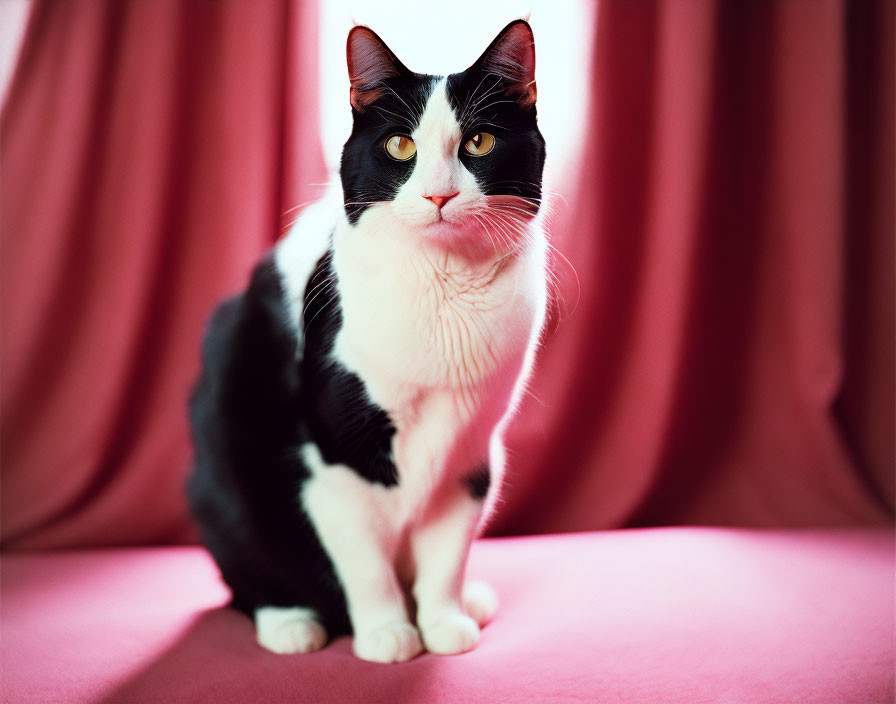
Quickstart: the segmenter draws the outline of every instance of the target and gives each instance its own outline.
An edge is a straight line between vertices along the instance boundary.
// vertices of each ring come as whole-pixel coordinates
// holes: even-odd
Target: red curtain
[[[512,437],[513,462],[504,507],[493,529],[502,533],[681,523],[796,526],[858,524],[892,520],[894,484],[894,280],[893,2],[642,2],[601,0],[593,61],[591,126],[583,141],[584,176],[555,237],[578,271],[582,297],[544,350],[534,392]]]
[[[2,123],[2,533],[5,546],[33,547],[170,542],[190,535],[181,490],[190,455],[185,401],[198,370],[198,339],[213,302],[243,286],[252,263],[280,235],[282,213],[316,197],[325,175],[317,134],[317,73],[314,4],[274,0],[184,0],[36,2]]]
[[[553,241],[572,261],[579,283],[560,259],[556,265],[561,296],[529,395],[510,434],[510,472],[492,533],[542,532],[671,523],[801,526],[892,522],[894,465],[893,4],[836,1],[766,3],[601,0],[590,74],[582,70],[592,93],[589,127],[581,141],[581,179],[568,187]],[[36,3],[2,123],[2,535],[5,548],[157,543],[191,539],[181,489],[190,454],[184,404],[197,369],[200,328],[214,301],[241,286],[258,254],[278,237],[286,210],[315,198],[324,179],[317,138],[313,2],[98,1]]]

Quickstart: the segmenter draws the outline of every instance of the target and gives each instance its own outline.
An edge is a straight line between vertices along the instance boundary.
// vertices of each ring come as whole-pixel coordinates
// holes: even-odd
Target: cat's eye
[[[393,135],[386,140],[385,145],[385,149],[392,158],[402,161],[408,160],[414,156],[416,152],[416,146],[413,140],[408,137],[401,135]]]
[[[473,135],[464,145],[464,150],[469,154],[475,156],[482,156],[489,153],[494,147],[495,143],[495,138],[492,134],[485,132],[480,132]]]

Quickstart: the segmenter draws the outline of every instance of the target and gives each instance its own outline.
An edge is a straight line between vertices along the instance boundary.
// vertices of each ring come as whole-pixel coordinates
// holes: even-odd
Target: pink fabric
[[[0,319],[2,323],[2,544],[29,548],[160,543],[188,540],[191,535],[181,489],[191,456],[186,415],[187,396],[198,371],[200,335],[214,303],[244,286],[251,267],[295,215],[291,208],[319,197],[325,176],[317,129],[316,5],[312,2],[233,0],[228,2],[84,0],[66,2],[36,1],[2,119],[3,156],[0,219]]]
[[[361,701],[371,704],[520,701],[547,702],[681,702],[873,704],[893,701],[894,619],[893,593],[894,541],[890,532],[862,530],[769,531],[675,528],[480,541],[474,548],[469,575],[492,582],[503,604],[473,653],[451,657],[424,655],[403,665],[378,666],[353,659],[347,637],[310,656],[275,656],[257,647],[249,619],[219,607],[227,597],[206,554],[196,547],[5,555],[2,567],[2,700],[10,704],[75,702],[180,703],[288,701],[311,703]]]
[[[894,505],[894,287],[893,2],[826,0],[775,3],[600,0],[590,76],[592,99],[579,182],[566,184],[553,238],[577,270],[580,287],[558,259],[563,321],[554,320],[527,399],[510,434],[510,472],[493,533],[530,533],[678,523],[790,526],[892,524]],[[17,549],[171,543],[192,539],[181,488],[191,457],[184,406],[196,372],[201,329],[216,299],[243,286],[248,269],[277,237],[286,212],[317,197],[323,177],[317,137],[315,2],[275,0],[184,1],[36,0],[21,59],[3,112],[0,220],[2,545]]]
[[[745,2],[600,0],[594,44],[591,121],[581,145],[584,169],[554,227],[555,243],[575,265],[579,284],[559,262],[567,311],[544,350],[530,396],[510,434],[511,467],[504,506],[493,528],[502,534],[673,523],[784,526],[865,524],[892,521],[894,489],[894,361],[894,227],[893,34],[896,6],[893,2]]]

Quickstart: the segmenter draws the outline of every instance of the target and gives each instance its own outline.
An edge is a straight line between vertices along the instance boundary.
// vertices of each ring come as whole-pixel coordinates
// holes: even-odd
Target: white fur
[[[330,558],[345,593],[349,614],[355,632],[354,651],[359,658],[379,662],[399,662],[412,658],[422,650],[419,635],[408,619],[403,593],[395,572],[394,563],[399,546],[401,519],[400,493],[382,486],[372,485],[350,468],[342,465],[326,465],[316,445],[307,442],[302,449],[303,459],[314,475],[303,486],[301,500]]]
[[[308,281],[321,257],[325,254],[329,245],[334,223],[342,206],[341,191],[331,188],[326,193],[323,199],[307,207],[303,210],[287,236],[276,245],[274,252],[275,263],[284,285],[286,298],[290,309],[291,318],[296,324],[298,330],[302,329],[304,320],[303,301]],[[303,336],[299,334],[299,340],[303,342]]]
[[[258,643],[265,648],[280,654],[307,653],[318,650],[326,643],[327,635],[325,630],[318,620],[315,612],[311,609],[296,607],[286,608],[264,607],[256,610],[254,616]]]
[[[464,168],[457,156],[462,133],[446,94],[446,80],[442,78],[434,88],[418,126],[411,135],[417,147],[416,162],[411,176],[399,191],[390,207],[403,222],[412,226],[423,226],[437,224],[442,218],[450,223],[455,222],[458,216],[473,204],[483,204],[484,200],[471,173]],[[451,195],[456,193],[457,197],[449,201],[441,210],[424,196]]]
[[[504,464],[501,436],[531,367],[545,312],[545,239],[539,219],[532,220],[511,238],[491,239],[480,214],[489,203],[457,156],[462,136],[442,81],[436,86],[413,138],[418,149],[414,171],[392,202],[370,206],[353,227],[342,213],[333,231],[333,264],[339,284],[343,323],[334,345],[333,360],[359,376],[370,399],[388,412],[396,428],[392,449],[400,481],[392,488],[369,483],[347,466],[325,464],[316,445],[306,443],[301,452],[313,475],[303,486],[301,500],[331,558],[344,590],[355,635],[355,652],[359,657],[384,663],[416,656],[422,640],[433,652],[456,653],[471,649],[479,639],[479,626],[495,613],[495,594],[483,586],[461,594],[468,549],[482,522],[482,503],[471,496],[462,479],[476,466],[489,459],[492,481],[486,506],[493,506]],[[277,265],[282,271],[295,265],[301,271],[288,273],[287,289],[298,311],[308,273],[289,238],[304,239],[303,229],[296,229],[278,249]],[[419,631],[408,621],[404,590],[409,588],[416,602]],[[423,196],[455,194],[441,210]]]

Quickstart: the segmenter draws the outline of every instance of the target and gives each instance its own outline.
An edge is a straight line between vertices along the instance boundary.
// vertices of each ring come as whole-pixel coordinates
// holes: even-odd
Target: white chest
[[[545,293],[543,251],[537,250],[473,265],[434,247],[422,246],[417,233],[371,231],[342,224],[335,229],[333,241],[333,264],[339,288],[343,322],[332,352],[336,361],[360,377],[372,401],[387,411],[397,427],[392,450],[401,481],[395,499],[413,513],[438,486],[488,459],[491,434],[507,410],[534,347],[543,314]],[[395,516],[406,513],[395,507]]]
[[[339,282],[343,322],[334,351],[336,358],[364,380],[374,400],[392,413],[403,413],[403,406],[429,391],[455,391],[461,396],[477,396],[477,391],[504,375],[517,376],[537,314],[537,294],[526,278],[526,263],[518,258],[490,261],[474,265],[397,237],[376,237],[346,228],[337,230],[334,240],[334,266]]]

